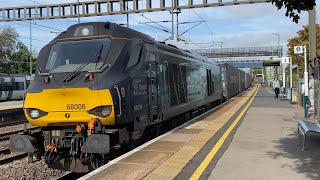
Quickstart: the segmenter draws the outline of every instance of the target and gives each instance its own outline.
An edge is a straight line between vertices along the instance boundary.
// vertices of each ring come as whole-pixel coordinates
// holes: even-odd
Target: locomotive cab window
[[[140,60],[142,51],[142,45],[140,44],[138,45],[134,48],[132,52],[129,60],[126,67],[126,70],[138,64]]]
[[[46,72],[53,73],[57,73],[72,72],[78,69],[82,71],[94,71],[99,69],[105,64],[105,60],[107,55],[110,48],[111,42],[109,39],[91,39],[89,40],[67,41],[55,43],[52,47],[45,68]]]

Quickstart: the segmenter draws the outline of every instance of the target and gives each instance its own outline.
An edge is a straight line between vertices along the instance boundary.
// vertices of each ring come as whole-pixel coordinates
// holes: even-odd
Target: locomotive
[[[121,150],[137,146],[144,137],[164,132],[173,127],[191,119],[221,103],[225,95],[222,88],[221,73],[219,65],[205,58],[177,48],[177,47],[156,41],[149,36],[131,29],[108,22],[92,22],[73,25],[59,35],[41,50],[37,62],[37,71],[34,81],[27,90],[24,106],[25,115],[31,125],[42,127],[38,130],[17,135],[11,137],[9,147],[12,152],[26,152],[30,155],[42,156],[49,167],[76,172],[88,172],[106,163]]]

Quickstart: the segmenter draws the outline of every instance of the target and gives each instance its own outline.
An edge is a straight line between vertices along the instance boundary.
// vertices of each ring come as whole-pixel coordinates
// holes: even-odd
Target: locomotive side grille
[[[170,96],[170,105],[173,106],[178,105],[179,103],[179,94],[177,82],[178,78],[177,71],[178,73],[178,65],[176,64],[170,64],[169,73],[169,80]]]

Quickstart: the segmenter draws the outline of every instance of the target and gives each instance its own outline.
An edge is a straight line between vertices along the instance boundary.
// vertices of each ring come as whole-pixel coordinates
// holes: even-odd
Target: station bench
[[[320,126],[319,122],[315,123],[310,122],[301,120],[298,124],[298,129],[297,134],[299,137],[299,131],[302,135],[303,137],[303,142],[302,146],[303,146],[302,150],[305,150],[306,137],[308,132],[312,132],[320,134]]]
[[[289,100],[287,98],[287,94],[279,94],[279,99],[282,100]]]
[[[285,88],[281,87],[280,90],[279,99],[282,100],[287,100],[287,93]]]

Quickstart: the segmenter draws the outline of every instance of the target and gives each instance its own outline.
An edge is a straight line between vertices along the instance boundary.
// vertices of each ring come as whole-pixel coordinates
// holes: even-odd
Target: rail
[[[2,127],[6,127],[16,125],[22,124],[28,121],[25,119],[21,120],[18,120],[6,122],[1,122],[0,125],[0,129]]]
[[[2,141],[9,140],[10,139],[10,135],[12,135],[20,133],[24,131],[25,130],[15,130],[17,131],[13,131],[5,133],[0,134],[0,143]],[[26,129],[28,130],[35,130],[40,128],[38,127],[33,127],[31,128]]]
[[[28,154],[26,153],[21,153],[23,154],[18,154],[13,156],[7,157],[9,158],[1,159],[0,161],[0,165],[6,164],[14,161],[17,160],[27,157]]]

